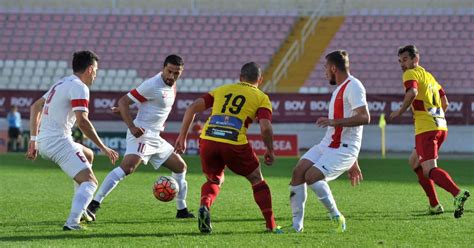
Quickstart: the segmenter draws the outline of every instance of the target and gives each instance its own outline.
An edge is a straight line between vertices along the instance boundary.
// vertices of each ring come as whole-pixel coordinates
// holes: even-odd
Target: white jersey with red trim
[[[38,137],[38,139],[42,139],[54,137],[70,137],[72,133],[71,129],[76,121],[76,117],[74,111],[81,111],[88,112],[89,94],[89,89],[76,75],[71,75],[63,78],[53,85],[42,97],[46,100],[43,108],[42,115]]]
[[[176,92],[175,86],[170,86],[165,83],[162,78],[162,74],[161,72],[151,78],[146,80],[135,89],[131,90],[127,95],[130,99],[139,104],[139,109],[136,117],[133,123],[137,126],[153,132],[158,132],[163,131],[165,122],[172,108],[172,106],[175,100]]]
[[[328,118],[331,119],[335,119],[348,118],[355,115],[355,109],[363,106],[367,107],[366,94],[365,88],[359,80],[351,75],[347,79],[335,89],[330,100]],[[360,150],[363,130],[363,125],[352,127],[336,127],[328,126],[326,133],[320,144],[328,147],[335,148],[346,147],[354,155],[358,156]]]

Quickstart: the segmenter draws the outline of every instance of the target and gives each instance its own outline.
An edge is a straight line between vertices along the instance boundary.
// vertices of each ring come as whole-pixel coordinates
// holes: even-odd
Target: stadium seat
[[[124,78],[122,84],[131,81],[135,83],[140,82],[137,78],[145,78],[155,75],[161,66],[156,66],[169,53],[180,53],[185,59],[186,68],[185,75],[191,78],[198,78],[197,84],[201,85],[207,79],[211,80],[232,78],[241,66],[249,57],[254,59],[264,67],[268,65],[273,55],[283,42],[296,20],[296,13],[285,17],[268,13],[252,16],[222,15],[199,15],[174,11],[151,11],[149,16],[147,11],[134,12],[117,9],[113,14],[106,14],[96,11],[92,14],[38,13],[2,13],[0,17],[9,20],[0,26],[0,58],[1,76],[20,75],[25,70],[5,69],[10,68],[26,67],[35,69],[26,71],[27,75],[31,74],[41,77],[58,78],[71,73],[70,66],[71,53],[77,49],[89,48],[97,52],[101,58],[98,77]],[[91,30],[90,37],[86,39],[78,39],[80,34],[79,30]],[[254,33],[244,32],[246,26],[256,29]],[[232,67],[221,67],[228,61],[232,61]],[[121,85],[111,90],[122,90]],[[168,32],[172,27],[176,27],[174,32]],[[233,51],[232,47],[240,47]],[[207,68],[203,71],[203,63]],[[38,68],[44,68],[43,72]]]
[[[449,82],[458,82],[462,84],[471,85],[469,73],[469,65],[473,63],[472,52],[474,48],[472,32],[466,30],[474,30],[470,15],[448,15],[438,10],[429,10],[423,15],[413,15],[416,9],[409,12],[399,9],[399,16],[395,15],[393,11],[389,13],[370,14],[352,13],[352,16],[347,16],[345,21],[326,49],[324,54],[342,47],[349,52],[352,72],[367,85],[371,86],[366,88],[368,93],[404,93],[399,87],[391,87],[395,85],[401,85],[401,72],[397,63],[396,52],[399,46],[411,43],[416,44],[422,55],[420,64],[432,72],[440,83]],[[305,83],[304,87],[314,86],[319,87],[326,83],[324,71],[324,59],[320,59],[316,64],[310,76]],[[450,83],[445,83],[445,88],[451,93],[464,93],[466,88],[454,86]],[[406,34],[412,28],[417,30],[409,38]],[[326,91],[319,89],[320,93]]]

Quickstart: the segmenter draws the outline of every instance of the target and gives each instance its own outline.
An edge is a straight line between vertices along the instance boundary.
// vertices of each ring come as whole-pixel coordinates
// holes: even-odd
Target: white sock
[[[120,167],[116,167],[118,168],[113,169],[106,177],[101,185],[94,198],[94,200],[100,203],[101,203],[108,194],[117,186],[120,181],[124,179],[126,175],[122,168]]]
[[[183,209],[187,207],[186,203],[187,189],[187,181],[185,180],[186,172],[185,170],[184,172],[180,173],[172,173],[172,177],[177,181],[179,188],[179,192],[176,198],[176,206],[178,210],[179,210]]]
[[[290,202],[292,210],[292,214],[293,218],[292,219],[293,227],[297,232],[301,232],[303,230],[304,214],[305,203],[307,198],[307,192],[306,187],[307,189],[306,183],[305,183],[295,186],[290,186]]]
[[[323,180],[315,182],[311,185],[309,185],[311,188],[316,194],[320,201],[326,208],[331,215],[332,217],[340,215],[340,213],[338,209],[337,208],[336,203],[333,196],[331,191],[327,182]]]
[[[76,193],[79,186],[79,184],[74,180],[73,179],[74,189],[74,193]]]
[[[73,198],[71,210],[70,214],[65,224],[74,225],[79,224],[81,215],[86,209],[86,208],[91,201],[95,191],[97,190],[97,186],[94,182],[87,181],[80,184]]]

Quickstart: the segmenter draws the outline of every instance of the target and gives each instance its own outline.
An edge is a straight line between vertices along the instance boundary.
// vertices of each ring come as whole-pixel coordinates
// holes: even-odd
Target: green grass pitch
[[[26,161],[22,154],[0,155],[0,246],[54,246],[71,247],[75,246],[110,247],[124,246],[129,247],[273,247],[472,247],[474,240],[474,198],[467,201],[462,219],[453,219],[452,197],[437,186],[437,193],[447,213],[436,216],[426,215],[428,202],[414,174],[409,168],[405,159],[359,159],[365,179],[359,187],[351,187],[345,174],[330,184],[339,208],[346,217],[348,229],[344,234],[331,233],[331,224],[323,208],[312,191],[308,191],[308,200],[306,206],[305,231],[301,233],[271,234],[265,233],[263,217],[253,199],[250,184],[243,178],[226,171],[225,183],[211,211],[214,230],[211,235],[200,235],[197,226],[197,220],[175,220],[175,202],[163,203],[156,200],[152,193],[152,185],[157,176],[171,174],[167,169],[153,170],[151,166],[140,166],[136,173],[125,179],[103,203],[96,222],[88,225],[88,230],[80,232],[63,232],[62,226],[68,214],[73,190],[73,183],[58,167],[51,162],[40,159],[34,162]],[[272,192],[274,210],[278,225],[289,226],[291,222],[288,183],[296,158],[279,158],[273,167],[264,166],[263,172]],[[440,167],[446,169],[460,186],[474,191],[474,164],[472,160],[451,160],[440,160]],[[205,179],[200,170],[199,157],[187,155],[188,171],[188,206],[195,214],[198,209],[201,185]],[[100,182],[113,167],[103,156],[97,156],[93,167]]]

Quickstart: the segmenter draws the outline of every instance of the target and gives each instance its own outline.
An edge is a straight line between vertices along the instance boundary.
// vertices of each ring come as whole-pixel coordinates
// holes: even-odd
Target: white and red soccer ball
[[[170,176],[160,176],[155,182],[153,186],[153,193],[156,198],[161,201],[166,202],[173,200],[175,197],[179,192],[179,188],[178,184],[174,178]]]

